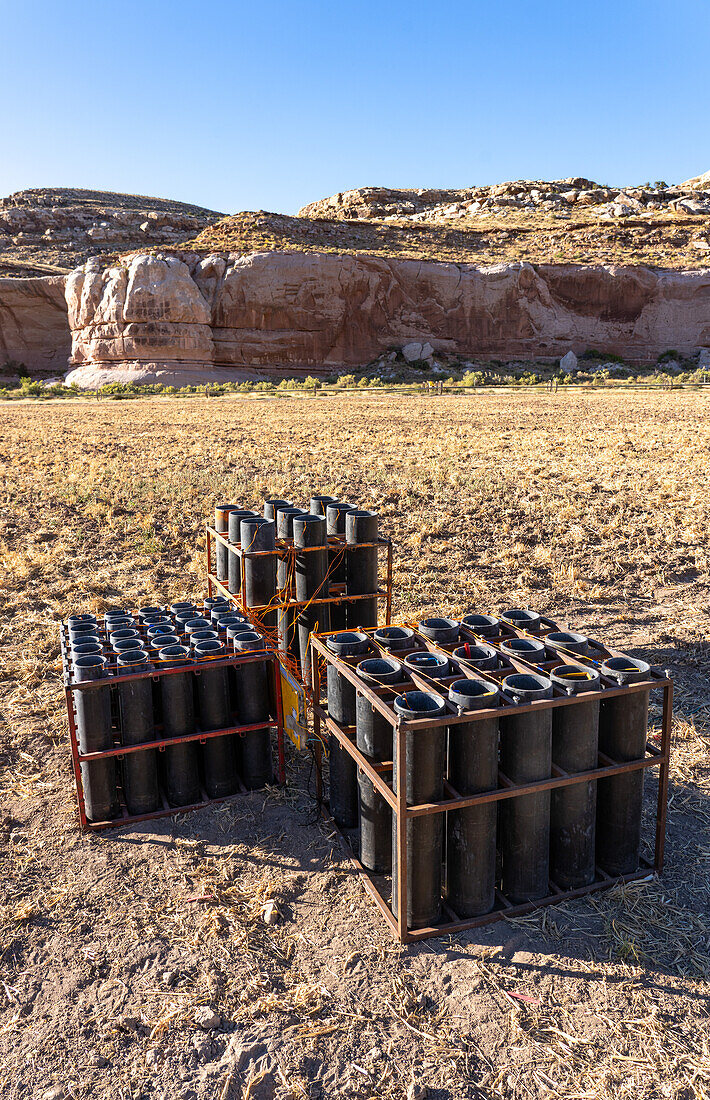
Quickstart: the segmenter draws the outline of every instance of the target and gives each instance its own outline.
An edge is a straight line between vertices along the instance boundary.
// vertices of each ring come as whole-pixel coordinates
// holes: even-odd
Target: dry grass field
[[[708,267],[708,217],[664,211],[646,212],[637,217],[609,220],[582,208],[566,215],[512,210],[441,224],[363,220],[343,220],[313,217],[294,217],[261,211],[236,214],[209,226],[191,241],[179,246],[181,250],[195,250],[204,254],[224,250],[239,254],[257,251],[317,251],[478,264],[526,262],[535,264],[552,263],[638,264],[681,270]]]
[[[537,1098],[710,1098],[710,683],[710,411],[705,393],[627,393],[570,391],[432,398],[392,396],[161,399],[0,404],[2,594],[0,712],[0,1095],[15,1100],[101,1097],[110,1100],[217,1100],[324,1097]],[[174,600],[204,592],[203,521],[220,498],[256,505],[266,493],[304,503],[315,490],[377,509],[395,544],[395,619],[527,604],[673,670],[677,684],[666,872],[662,878],[451,938],[402,949],[388,936],[328,828],[315,814],[309,760],[289,756],[289,788],[255,793],[203,811],[82,838],[77,829],[60,672],[57,623],[73,610]],[[203,1032],[193,1017],[202,1004],[218,1013],[221,1026]],[[281,920],[268,926],[260,915],[266,899],[276,901]]]

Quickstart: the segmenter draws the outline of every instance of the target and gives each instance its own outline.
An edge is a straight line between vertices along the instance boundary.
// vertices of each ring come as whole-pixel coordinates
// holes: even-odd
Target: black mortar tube
[[[317,516],[325,517],[326,513],[326,509],[329,504],[337,502],[335,497],[317,494],[312,496],[310,502],[310,514]]]
[[[84,637],[89,636],[95,636],[97,628],[96,623],[88,620],[86,621],[78,622],[68,627],[68,633],[70,642],[80,640]]]
[[[288,652],[297,660],[299,656],[295,609],[286,607],[279,609],[277,618],[279,647],[283,652]],[[293,558],[287,557],[277,561],[277,588],[282,594],[280,598],[282,603],[293,598],[292,592],[294,585],[293,571],[294,567]],[[278,540],[293,540],[293,520],[295,516],[304,514],[301,509],[290,506],[278,509],[276,518],[277,536]]]
[[[593,883],[595,876],[595,837],[597,786],[595,780],[551,790],[550,853],[550,879],[563,890],[580,888]],[[553,709],[552,762],[568,773],[587,771],[598,766],[599,699]],[[600,678],[596,671],[572,665],[559,665],[550,674],[551,681],[571,695],[599,690]]]
[[[101,643],[98,627],[94,632],[89,632],[80,634],[69,640],[69,649],[72,654],[76,653],[81,645],[91,643]]]
[[[327,568],[328,560],[325,517],[310,514],[293,517],[293,533],[296,552],[294,572],[296,596],[297,601],[326,598],[328,594]],[[318,623],[318,632],[327,632],[330,628],[329,604],[311,604],[311,606],[299,610],[297,618],[298,648],[302,678],[307,682],[310,670],[310,655],[308,649],[309,636]],[[318,548],[299,553],[309,547]]]
[[[549,889],[550,790],[504,800],[500,821],[503,874],[503,892],[512,903],[520,903],[547,896]],[[518,785],[551,777],[552,709],[545,709],[516,716],[512,707],[500,716],[500,769],[509,779]],[[551,680],[538,674],[513,674],[504,679],[502,688],[520,704],[553,696]]]
[[[498,653],[493,647],[485,644],[472,644],[466,643],[453,651],[452,655],[455,659],[468,664],[482,671],[498,668]]]
[[[232,726],[227,668],[210,668],[210,661],[198,664],[197,687],[200,727],[207,731]],[[235,793],[239,787],[238,776],[237,739],[232,735],[207,739],[202,747],[206,791],[210,798],[219,798]],[[195,648],[195,658],[223,658],[227,656],[227,650],[221,642],[207,639]]]
[[[208,597],[204,598],[203,603],[202,614],[207,618],[215,608],[229,608],[230,606],[229,602],[224,596],[220,595],[215,597]]]
[[[162,635],[168,635],[174,633],[175,626],[171,619],[165,619],[159,622],[149,624],[145,629],[146,637],[151,638]]]
[[[418,623],[418,629],[421,634],[433,641],[443,644],[452,644],[459,640],[460,626],[459,621],[444,617],[430,617],[422,620]]]
[[[388,626],[380,628],[373,633],[373,640],[383,648],[392,652],[399,652],[411,650],[415,645],[414,631],[408,627]]]
[[[97,624],[97,616],[92,613],[87,612],[71,614],[67,620],[67,626],[69,630],[74,626],[87,623],[95,625]]]
[[[277,558],[275,552],[268,556],[262,557],[245,556],[244,572],[245,586],[243,601],[246,607],[255,608],[271,604],[275,600]],[[243,552],[251,551],[256,552],[275,551],[276,526],[274,521],[259,517],[247,517],[242,520],[240,527]],[[277,614],[275,610],[267,613],[259,612],[260,616],[267,630],[276,630]]]
[[[114,654],[133,651],[142,649],[143,645],[143,641],[137,636],[120,639],[111,645],[111,649]]]
[[[358,544],[376,543],[378,538],[378,513],[362,510],[354,510],[346,514],[346,541],[348,546],[346,557],[347,595],[353,595],[376,594],[378,589],[378,553],[376,545],[358,548]],[[369,628],[377,626],[377,597],[373,595],[373,599],[364,599],[348,602],[346,606],[346,621],[348,628]]]
[[[437,654],[426,651],[419,651],[403,657],[403,663],[406,668],[415,672],[420,672],[435,680],[440,679],[449,675],[450,663],[448,658],[442,654]]]
[[[288,501],[276,498],[269,498],[264,501],[263,517],[269,520],[276,521],[278,511],[282,509],[293,507],[292,503]]]
[[[191,669],[195,666],[187,648],[179,645],[169,645],[158,653],[163,667],[185,666],[185,673],[160,677],[164,738],[187,736],[195,732],[194,698],[193,687],[194,679]],[[187,742],[165,748],[164,757],[166,796],[170,805],[176,807],[193,804],[201,800],[198,749],[196,742]]]
[[[499,633],[500,627],[500,622],[497,618],[493,616],[474,613],[469,613],[463,616],[462,625],[466,626],[475,633],[482,637],[494,637]]]
[[[439,813],[409,819],[407,823],[407,927],[414,928],[436,924],[440,918],[444,824],[444,813]],[[446,747],[446,726],[429,729],[423,728],[406,734],[406,762],[405,767],[406,799],[408,806],[443,800]],[[394,703],[395,712],[406,720],[440,717],[445,711],[445,700],[437,694],[413,690],[396,697]],[[392,910],[397,913],[398,893],[397,823],[393,814],[392,851]],[[397,791],[397,741],[394,737],[394,786]]]
[[[189,611],[196,613],[195,603],[191,601],[177,601],[170,606],[170,613],[174,616],[182,612]]]
[[[495,802],[447,812],[447,896],[450,907],[461,918],[484,915],[493,908],[495,900],[496,844],[497,808]],[[495,790],[498,783],[498,717],[453,725],[448,728],[449,751],[448,778],[453,788],[462,796]],[[500,706],[500,694],[495,684],[473,679],[455,681],[449,688],[449,699],[458,709],[458,714]]]
[[[545,635],[545,643],[550,645],[554,648],[559,648],[566,652],[585,655],[589,652],[589,641],[588,637],[582,634],[571,632],[552,632]]]
[[[265,660],[235,667],[237,710],[239,725],[249,725],[268,720],[270,710],[267,665]],[[273,779],[270,730],[267,727],[247,732],[241,737],[241,775],[245,787],[250,790],[262,788]],[[265,650],[265,639],[255,631],[241,633],[234,641],[234,653]]]
[[[112,609],[104,612],[104,622],[108,630],[108,625],[111,621],[131,618],[130,611],[126,609]]]
[[[376,873],[390,873],[392,866],[392,809],[366,775],[360,772],[358,776],[360,836],[360,860],[367,869]],[[393,760],[393,727],[363,694],[356,693],[356,745],[372,764]],[[358,676],[369,685],[396,683],[402,679],[402,666],[395,659],[378,657],[364,660],[357,667]]]
[[[533,611],[526,609],[515,608],[502,613],[500,617],[502,622],[516,629],[522,629],[529,632],[538,632],[540,625],[540,615]]]
[[[110,689],[107,683],[106,688],[73,692],[79,749],[82,754],[113,749],[111,720]],[[86,815],[89,820],[94,822],[112,820],[118,816],[119,808],[116,785],[115,758],[109,758],[91,763],[81,763],[81,773]],[[74,664],[74,679],[76,683],[105,678],[107,673],[107,660],[99,654],[76,657]]]
[[[345,539],[345,523],[347,513],[356,510],[352,505],[335,501],[326,505],[325,513],[326,519],[326,532],[328,536],[338,536],[343,543]],[[346,585],[347,581],[346,568],[346,552],[344,546],[329,548],[329,585]],[[346,606],[345,602],[330,605],[331,630],[344,630],[346,626]]]
[[[508,656],[531,662],[536,665],[546,660],[545,643],[534,638],[527,638],[513,637],[500,641],[500,649]]]
[[[151,655],[151,659],[159,659],[159,654],[160,650],[169,646],[180,644],[180,638],[175,633],[170,634],[161,634],[153,636],[147,643]]]
[[[140,679],[119,684],[117,688],[122,744],[127,746],[140,744],[155,739],[154,727],[152,679]],[[124,796],[129,814],[141,815],[153,812],[160,807],[156,750],[148,750],[143,752],[127,754],[122,762]],[[117,660],[118,675],[124,675],[130,672],[143,673],[153,668],[145,651],[137,650],[119,654]]]
[[[221,535],[228,536],[228,519],[230,512],[240,509],[238,505],[232,504],[216,504],[215,509],[215,519],[214,523],[215,529]],[[228,566],[229,550],[217,540],[216,545],[216,553],[215,570],[218,581],[226,583],[228,576]]]
[[[154,621],[158,617],[162,617],[165,612],[165,608],[157,605],[150,605],[139,608],[137,615],[140,623],[146,623]]]
[[[228,513],[228,540],[231,546],[239,546],[241,539],[241,519],[256,516],[256,512],[246,509],[234,509]],[[238,554],[232,549],[228,549],[227,574],[227,587],[229,592],[233,594],[239,594],[241,589],[241,560]]]
[[[218,639],[219,637],[217,630],[208,629],[204,629],[193,632],[189,636],[189,645],[193,651],[198,644],[209,639]]]
[[[618,876],[636,871],[639,865],[644,779],[643,769],[598,780],[596,853],[598,866],[609,875]],[[647,735],[649,690],[601,701],[599,724],[599,750],[616,762],[623,763],[644,758]],[[602,664],[601,673],[617,681],[620,685],[648,679],[651,667],[645,662],[625,655],[608,659]]]
[[[73,661],[80,656],[103,654],[103,647],[98,639],[95,641],[84,641],[71,645],[71,653]]]
[[[334,736],[330,733],[329,746],[330,812],[337,825],[344,829],[355,829],[358,824],[358,798],[357,767],[354,761]],[[340,725],[354,727],[356,723],[356,688],[330,662],[327,666],[327,703],[329,716]],[[342,658],[366,653],[370,645],[367,635],[359,632],[342,632],[326,638],[326,646],[334,655]]]

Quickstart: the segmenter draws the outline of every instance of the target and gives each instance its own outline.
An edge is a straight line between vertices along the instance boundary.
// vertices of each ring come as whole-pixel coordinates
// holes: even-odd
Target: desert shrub
[[[21,396],[26,397],[26,396],[41,397],[46,396],[46,390],[43,384],[37,381],[33,381],[26,375],[21,377],[21,387],[20,385]]]
[[[623,358],[608,352],[602,352],[595,349],[586,349],[578,358],[582,360],[590,361],[588,360],[623,364]]]

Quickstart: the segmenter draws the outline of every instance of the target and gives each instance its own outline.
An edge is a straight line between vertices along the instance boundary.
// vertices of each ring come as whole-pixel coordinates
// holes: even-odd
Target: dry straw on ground
[[[413,1080],[425,1082],[432,1097],[707,1098],[710,1094],[710,1054],[707,1041],[710,859],[708,595],[710,426],[704,394],[569,393],[463,397],[155,400],[3,406],[1,439],[3,592],[0,775],[0,1039],[3,1097],[70,1096],[177,1098],[404,1096]],[[396,617],[525,603],[628,647],[673,670],[678,682],[666,875],[662,878],[473,933],[404,950],[392,941],[351,875],[335,838],[314,817],[307,762],[289,757],[290,792],[262,792],[201,813],[82,839],[76,830],[60,679],[56,623],[73,609],[181,598],[203,590],[203,521],[219,498],[255,505],[266,493],[305,502],[315,489],[377,509],[395,542]],[[221,1027],[205,1033],[195,1019],[199,1007],[214,1009]],[[277,917],[263,919],[271,901]]]
[[[342,221],[258,212],[247,212],[228,217],[205,229],[196,238],[181,247],[206,253],[222,250],[238,253],[273,251],[317,251],[478,264],[509,262],[550,263],[646,264],[663,268],[688,269],[708,267],[708,217],[663,211],[645,212],[640,216],[616,219],[604,218],[586,208],[567,215],[515,210],[476,216],[438,225],[412,222]]]

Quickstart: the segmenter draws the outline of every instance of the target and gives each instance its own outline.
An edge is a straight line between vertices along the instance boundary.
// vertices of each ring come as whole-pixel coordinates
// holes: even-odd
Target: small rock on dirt
[[[426,1100],[429,1096],[429,1090],[427,1086],[420,1083],[413,1082],[409,1087],[407,1093],[407,1100]]]
[[[280,918],[280,914],[275,902],[272,899],[264,903],[262,910],[262,920],[268,925],[272,925],[278,922]]]
[[[196,1008],[194,1019],[196,1024],[204,1030],[209,1030],[220,1027],[221,1017],[209,1005],[203,1005]]]

